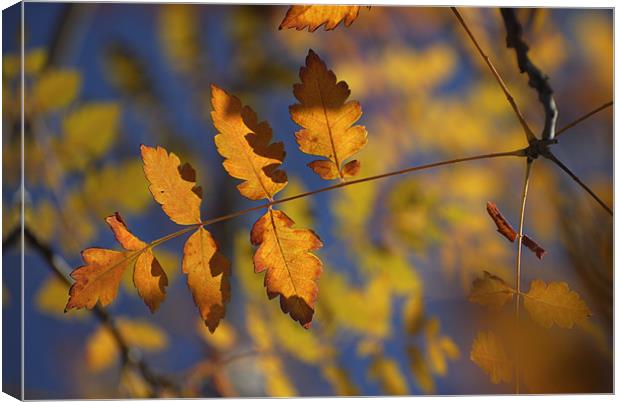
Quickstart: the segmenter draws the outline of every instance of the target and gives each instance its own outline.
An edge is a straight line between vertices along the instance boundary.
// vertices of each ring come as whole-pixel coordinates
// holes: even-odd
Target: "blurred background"
[[[334,31],[277,30],[287,6],[25,3],[25,193],[27,227],[69,270],[81,265],[80,250],[94,246],[116,248],[104,218],[118,210],[136,235],[148,242],[177,230],[150,196],[142,170],[139,144],[162,145],[193,165],[204,190],[203,217],[214,217],[256,205],[239,195],[214,146],[209,84],[214,83],[239,97],[273,127],[275,141],[284,141],[287,154],[283,167],[291,179],[282,197],[327,185],[304,165],[313,159],[298,151],[287,107],[296,102],[291,91],[309,48],[317,52],[362,105],[369,142],[360,156],[363,177],[444,159],[522,148],[527,145],[519,125],[497,84],[448,8],[364,7],[351,27],[338,26]],[[353,186],[284,204],[282,208],[301,226],[314,229],[326,245],[318,252],[326,266],[319,282],[318,308],[310,330],[304,330],[281,312],[277,300],[267,300],[260,275],[253,273],[249,232],[260,211],[209,228],[232,263],[232,298],[224,321],[212,336],[201,322],[180,268],[183,237],[156,248],[155,252],[170,280],[167,297],[158,312],[151,315],[126,276],[116,300],[108,309],[130,347],[132,356],[174,385],[154,384],[132,365],[123,364],[111,333],[91,311],[63,313],[68,290],[37,249],[26,247],[24,287],[25,398],[104,398],[158,396],[289,396],[513,393],[515,384],[493,384],[468,355],[477,332],[500,326],[513,309],[495,314],[466,301],[473,280],[487,270],[513,284],[516,247],[498,234],[484,207],[493,200],[516,228],[525,163],[519,158],[503,158],[455,165]],[[539,330],[528,347],[540,360],[523,380],[524,393],[612,392],[612,218],[561,171],[544,159],[534,164],[524,230],[548,251],[542,262],[524,249],[522,285],[527,290],[531,280],[565,281],[582,296],[594,314],[589,321],[571,330]],[[559,111],[558,128],[613,98],[612,10],[557,9],[518,9],[532,60],[549,76]],[[19,222],[19,8],[3,11],[3,240]],[[612,206],[613,118],[609,108],[567,132],[553,149],[556,155]],[[460,11],[500,72],[536,133],[542,129],[543,113],[536,96],[517,69],[514,52],[505,47],[505,31],[498,9],[464,8]],[[20,253],[15,244],[3,251],[3,318],[20,317]],[[19,359],[18,332],[4,332],[4,388],[19,388],[19,374],[5,369]]]

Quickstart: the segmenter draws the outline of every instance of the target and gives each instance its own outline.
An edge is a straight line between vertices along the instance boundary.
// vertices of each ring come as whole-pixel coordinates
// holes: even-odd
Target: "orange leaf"
[[[287,28],[295,28],[300,31],[308,27],[309,32],[312,32],[325,23],[325,30],[331,30],[338,26],[340,22],[344,19],[345,26],[350,26],[358,17],[360,6],[334,6],[312,5],[292,5],[288,10],[286,15],[278,29]]]
[[[236,187],[244,197],[254,200],[266,198],[270,199],[287,184],[287,177],[285,172],[279,169],[285,155],[283,142],[270,143],[272,136],[272,130],[267,122],[258,122],[257,116],[249,106],[243,106],[238,98],[229,94],[215,85],[211,85],[213,110],[211,114],[214,125],[219,132],[215,137],[215,141],[218,151],[225,159],[223,165],[225,169],[232,177],[245,181]]]
[[[328,180],[340,177],[351,176],[359,172],[359,162],[349,165],[346,169],[342,166],[345,160],[359,151],[367,142],[367,133],[365,127],[359,125],[351,126],[362,116],[361,105],[356,101],[345,102],[351,93],[345,81],[337,82],[336,76],[314,52],[310,50],[306,59],[306,66],[301,68],[300,73],[301,83],[294,84],[294,95],[300,103],[290,106],[289,110],[292,120],[303,128],[295,134],[300,150],[305,153],[324,157],[328,161],[316,161],[311,164],[311,168],[324,179]]]
[[[153,148],[141,144],[141,150],[145,174],[150,184],[149,189],[155,200],[159,203],[166,214],[177,224],[188,225],[200,223],[200,205],[201,201],[200,188],[195,185],[195,172],[188,163],[181,167],[179,158],[173,153],[169,153],[162,147]]]
[[[256,274],[267,270],[264,282],[269,298],[273,298],[280,294],[280,305],[283,312],[287,313],[307,329],[310,325],[314,311],[314,306],[318,291],[316,281],[321,274],[323,265],[320,259],[309,251],[320,249],[323,245],[319,238],[312,230],[304,229],[293,229],[294,223],[284,212],[271,209],[254,224],[251,233],[251,243],[259,246],[254,256],[254,264]]]
[[[168,279],[163,269],[147,244],[131,233],[128,229],[120,214],[116,213],[107,217],[106,221],[114,233],[117,240],[127,251],[141,251],[136,261],[134,269],[133,280],[139,294],[152,312],[156,311],[165,297],[165,287],[168,286]]]
[[[83,251],[82,255],[85,265],[79,267],[71,273],[71,277],[76,280],[69,290],[69,299],[65,308],[65,312],[73,308],[85,308],[92,309],[96,304],[98,300],[102,307],[109,305],[116,297],[123,273],[135,255],[130,256],[126,253],[100,248],[88,248]]]
[[[188,238],[184,246],[183,271],[187,276],[187,281],[195,302],[206,325],[213,333],[225,313],[225,305],[230,298],[230,285],[229,281],[230,271],[230,263],[218,250],[218,246],[209,232],[201,227]]]

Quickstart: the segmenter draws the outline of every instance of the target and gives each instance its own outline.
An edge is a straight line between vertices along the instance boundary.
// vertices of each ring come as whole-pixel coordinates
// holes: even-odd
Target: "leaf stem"
[[[451,9],[461,25],[464,29],[488,67],[503,91],[507,99],[519,121],[525,133],[528,143],[535,141],[536,137],[525,120],[521,112],[514,99],[502,78],[490,59],[481,48],[477,40],[460,14],[456,7],[451,7]]]
[[[531,168],[533,160],[528,158],[527,162],[523,189],[522,193],[517,246],[516,273],[516,298],[515,311],[517,330],[519,330],[520,316],[521,277],[521,267],[522,245],[525,209],[531,172]],[[520,364],[519,341],[519,337],[517,334],[517,341],[515,349],[515,390],[516,394],[520,394]]]

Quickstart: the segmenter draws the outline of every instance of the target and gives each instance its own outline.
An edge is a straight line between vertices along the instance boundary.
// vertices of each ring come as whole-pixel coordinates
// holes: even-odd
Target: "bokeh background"
[[[117,247],[103,217],[118,210],[138,237],[150,241],[177,230],[150,196],[141,168],[139,144],[162,145],[195,167],[204,190],[203,216],[214,217],[255,205],[238,194],[235,181],[224,172],[213,142],[209,84],[215,83],[238,96],[273,127],[275,140],[284,142],[288,154],[283,165],[291,180],[284,193],[290,195],[327,185],[305,166],[311,159],[296,148],[288,106],[296,102],[291,91],[309,48],[317,52],[362,105],[370,142],[360,156],[362,177],[438,160],[525,147],[524,134],[498,86],[448,8],[390,7],[363,8],[353,25],[328,31],[277,30],[287,6],[25,3],[26,90],[26,225],[71,268],[81,265],[80,250],[90,246]],[[493,384],[468,356],[476,332],[493,327],[505,314],[491,313],[466,301],[472,280],[487,270],[513,283],[516,247],[497,234],[485,210],[486,201],[493,201],[516,226],[525,164],[520,158],[504,158],[450,166],[349,187],[288,203],[282,207],[300,226],[314,229],[326,245],[319,253],[326,266],[319,283],[319,302],[312,328],[306,331],[280,312],[277,300],[267,300],[260,275],[253,274],[249,231],[259,212],[212,226],[211,230],[232,262],[232,297],[224,322],[212,336],[203,327],[180,269],[183,237],[158,247],[155,252],[171,279],[166,300],[152,316],[127,279],[109,310],[132,347],[132,353],[181,388],[153,390],[137,371],[123,366],[110,334],[90,311],[63,313],[68,291],[39,253],[27,247],[24,286],[25,398],[101,398],[154,396],[273,396],[512,393],[514,384]],[[525,249],[523,263],[523,288],[532,280],[565,281],[585,299],[594,316],[576,329],[543,331],[528,347],[544,358],[538,370],[525,377],[524,392],[612,392],[612,218],[556,167],[542,159],[534,165],[524,230],[549,251],[541,262]],[[531,49],[531,58],[550,78],[559,111],[559,128],[613,98],[612,10],[577,9],[520,9],[518,13]],[[3,239],[19,221],[19,8],[3,11]],[[613,153],[612,113],[608,109],[567,132],[554,148],[555,154],[611,205]],[[517,69],[513,51],[505,47],[505,33],[498,9],[462,8],[462,14],[498,68],[536,133],[542,128],[543,115],[536,96]],[[20,253],[14,245],[3,252],[3,317],[6,323],[20,316]],[[6,370],[19,359],[19,332],[5,326],[3,389],[19,389],[19,372]],[[61,80],[37,95],[32,88],[52,73]],[[28,108],[35,98],[46,107]]]

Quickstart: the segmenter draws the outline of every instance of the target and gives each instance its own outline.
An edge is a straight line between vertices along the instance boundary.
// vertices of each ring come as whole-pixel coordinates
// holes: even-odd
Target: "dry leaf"
[[[360,6],[341,6],[319,5],[292,5],[288,10],[285,17],[281,23],[278,29],[287,28],[295,28],[300,31],[308,27],[309,32],[312,32],[325,23],[325,30],[331,30],[337,27],[343,19],[346,27],[351,25],[358,17]]]
[[[148,244],[139,239],[129,231],[125,223],[119,213],[107,217],[106,221],[114,233],[117,240],[126,251],[141,251],[134,266],[133,281],[138,292],[149,308],[151,312],[155,312],[165,297],[165,287],[168,286],[168,279],[163,269],[158,261],[154,256],[151,249]]]
[[[547,285],[543,280],[534,280],[531,284],[529,292],[524,295],[524,306],[534,320],[544,327],[549,328],[555,323],[562,328],[572,328],[575,324],[583,321],[591,315],[589,308],[576,292],[570,290],[566,282],[552,282]]]
[[[304,229],[293,229],[294,222],[285,214],[281,211],[271,209],[254,224],[251,233],[251,243],[259,246],[254,256],[255,273],[266,271],[264,283],[269,297],[273,298],[280,294],[280,305],[283,312],[287,313],[306,328],[310,325],[314,311],[314,306],[318,291],[316,281],[321,273],[323,264],[319,258],[310,251],[322,248],[322,243],[319,238],[312,230]]]
[[[506,219],[501,213],[495,204],[491,202],[487,202],[487,211],[497,226],[497,231],[510,241],[513,242],[517,239],[518,234]],[[536,255],[540,260],[546,253],[546,251],[532,239],[528,236],[524,234],[523,237],[523,244],[529,249],[536,254]]]
[[[243,106],[238,98],[229,94],[215,85],[211,85],[213,110],[211,114],[214,125],[219,133],[214,137],[218,152],[225,158],[223,165],[225,169],[232,177],[245,181],[236,187],[243,196],[253,200],[257,200],[265,198],[270,199],[287,184],[287,177],[285,172],[279,169],[285,155],[283,142],[270,143],[272,136],[272,130],[267,122],[258,122],[257,116],[249,106]]]
[[[469,301],[497,310],[501,309],[505,303],[511,300],[515,291],[502,279],[484,270],[484,277],[475,279],[469,297]]]
[[[493,332],[479,332],[472,346],[470,355],[470,359],[485,371],[490,377],[492,382],[496,384],[502,381],[509,383],[512,378],[512,362],[508,359],[505,350]]]
[[[292,120],[303,128],[295,134],[300,150],[305,153],[324,157],[327,160],[319,160],[311,162],[308,166],[316,173],[324,179],[329,180],[354,176],[359,171],[360,165],[358,161],[351,161],[345,165],[344,161],[359,151],[367,142],[367,133],[365,127],[359,125],[352,126],[361,116],[362,112],[360,104],[356,101],[345,102],[351,93],[345,81],[337,82],[336,76],[314,52],[310,50],[306,59],[306,66],[301,68],[300,73],[301,83],[294,84],[294,95],[300,103],[290,106],[289,110]]]
[[[200,213],[201,193],[200,188],[196,186],[194,170],[187,163],[182,166],[179,159],[173,152],[169,153],[162,147],[153,148],[145,145],[141,145],[144,172],[150,184],[149,189],[155,200],[159,203],[166,214],[176,223],[183,225],[197,224],[201,222]]]
[[[208,231],[201,227],[188,238],[184,246],[183,271],[187,276],[187,282],[193,296],[194,301],[200,312],[202,318],[210,331],[214,332],[225,313],[225,304],[230,300],[230,285],[229,281],[230,271],[230,263],[219,251],[216,242]]]

